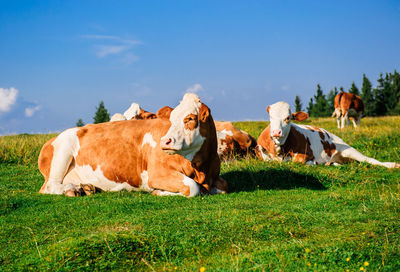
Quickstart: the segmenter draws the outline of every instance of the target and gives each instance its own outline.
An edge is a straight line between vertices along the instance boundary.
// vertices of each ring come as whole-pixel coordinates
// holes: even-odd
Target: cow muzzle
[[[161,149],[168,154],[176,154],[179,150],[180,149],[176,147],[176,141],[174,138],[170,137],[163,137],[162,139],[161,137],[160,145]]]

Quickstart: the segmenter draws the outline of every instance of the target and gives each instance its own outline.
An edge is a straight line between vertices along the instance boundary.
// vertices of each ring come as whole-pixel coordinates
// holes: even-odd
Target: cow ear
[[[201,122],[206,122],[208,118],[210,115],[210,110],[205,104],[201,103],[199,114],[199,118]]]
[[[294,121],[298,121],[300,122],[305,120],[308,119],[309,115],[305,112],[301,111],[299,112],[297,112],[292,114],[292,118]]]
[[[164,119],[169,119],[170,117],[170,115],[173,110],[174,109],[168,106],[165,106],[158,110],[156,114],[157,118]]]
[[[267,106],[266,110],[268,113],[269,115],[270,106]]]

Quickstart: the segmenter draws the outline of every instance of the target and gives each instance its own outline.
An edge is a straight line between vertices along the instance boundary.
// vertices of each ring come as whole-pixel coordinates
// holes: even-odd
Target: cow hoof
[[[86,195],[91,195],[96,193],[96,187],[94,185],[90,184],[80,184],[81,188]]]
[[[77,197],[82,196],[82,194],[81,190],[68,190],[64,192],[64,195],[70,197]]]
[[[399,163],[395,163],[394,169],[395,168],[400,168],[400,164]]]

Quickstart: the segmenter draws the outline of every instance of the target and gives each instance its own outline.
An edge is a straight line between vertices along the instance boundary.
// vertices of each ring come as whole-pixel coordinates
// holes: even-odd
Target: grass
[[[199,271],[201,267],[207,271],[353,271],[400,271],[400,170],[373,166],[363,163],[354,163],[337,167],[316,166],[310,167],[293,163],[282,163],[262,162],[255,159],[229,161],[222,164],[222,176],[230,183],[230,193],[225,195],[201,196],[190,199],[179,197],[156,197],[145,193],[133,192],[104,193],[80,198],[37,194],[43,179],[36,166],[36,160],[43,142],[55,135],[21,135],[0,138],[0,271],[39,270],[75,271],[114,270]],[[400,161],[400,117],[364,118],[358,131],[350,127],[339,132],[332,118],[311,119],[310,124],[321,126],[338,135],[367,155],[386,161]],[[240,122],[235,124],[255,136],[259,135],[267,122]]]

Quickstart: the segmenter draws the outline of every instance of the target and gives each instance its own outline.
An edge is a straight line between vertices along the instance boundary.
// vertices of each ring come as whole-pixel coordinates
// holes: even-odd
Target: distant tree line
[[[110,121],[110,115],[107,109],[106,109],[103,101],[101,101],[96,109],[95,116],[93,117],[94,121],[94,124],[106,122]],[[79,119],[76,124],[77,127],[81,127],[85,125],[82,119]]]
[[[400,75],[396,70],[392,73],[386,73],[385,76],[381,73],[379,79],[377,80],[378,84],[376,88],[372,88],[372,84],[364,73],[360,92],[354,81],[348,91],[349,92],[359,96],[363,99],[364,105],[364,116],[400,115]],[[340,87],[338,91],[336,86],[325,95],[319,84],[317,84],[316,94],[311,98],[306,109],[310,116],[315,117],[324,117],[331,116],[334,110],[334,98],[340,91],[344,91],[344,87]],[[296,111],[302,110],[302,103],[299,95],[297,95],[295,99],[295,105]]]

